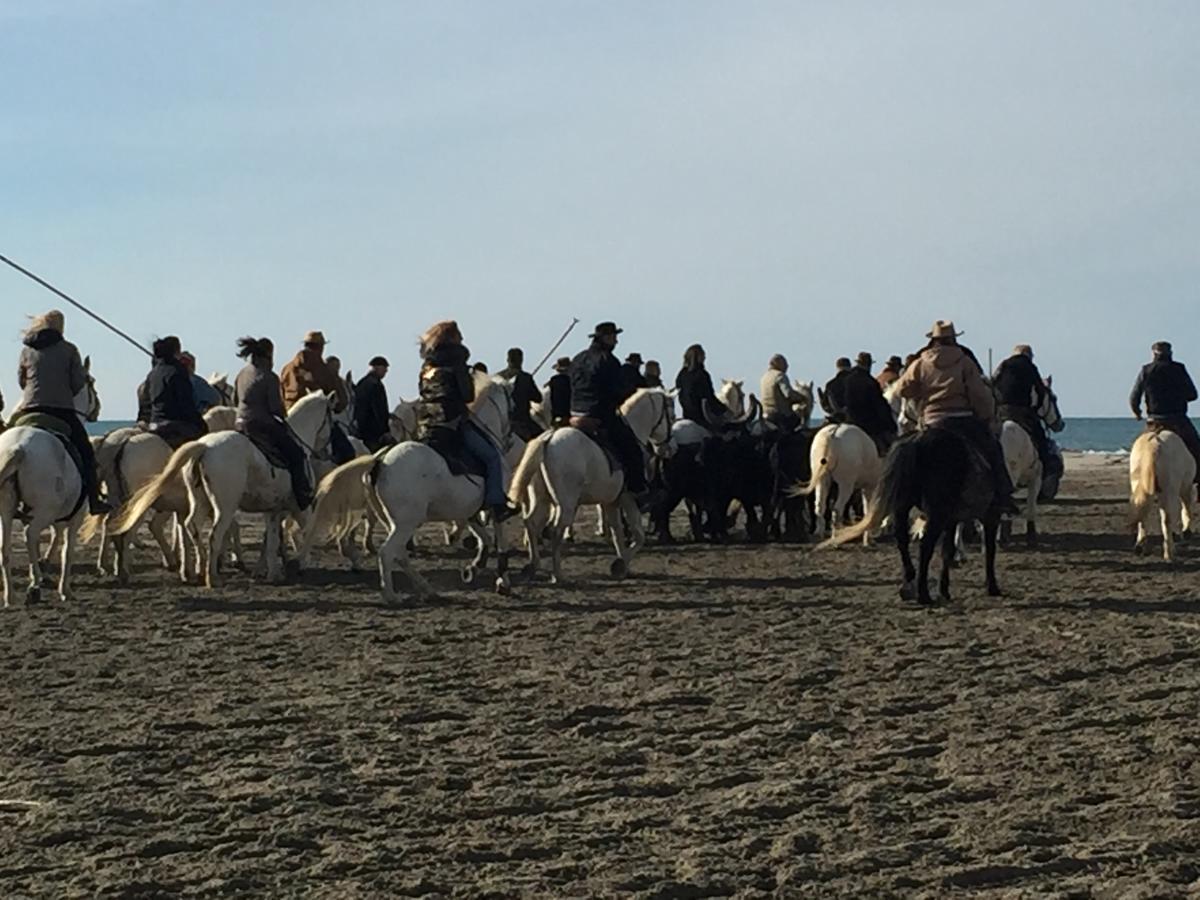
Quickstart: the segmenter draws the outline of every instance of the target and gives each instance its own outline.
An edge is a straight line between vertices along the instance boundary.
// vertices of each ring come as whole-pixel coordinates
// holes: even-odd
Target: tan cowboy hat
[[[303,344],[319,344],[323,345],[328,343],[325,338],[322,332],[318,330],[307,331],[304,337]]]
[[[952,320],[936,320],[931,330],[926,336],[928,338],[935,338],[956,337],[965,334],[965,332],[957,331]]]

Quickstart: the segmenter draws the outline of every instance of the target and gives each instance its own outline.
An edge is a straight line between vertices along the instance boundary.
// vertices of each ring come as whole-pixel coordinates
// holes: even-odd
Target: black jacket
[[[138,418],[154,424],[172,422],[203,423],[203,418],[197,408],[190,376],[181,363],[175,360],[156,360],[144,383],[144,388],[139,393],[139,405],[144,404],[144,420],[140,414]]]
[[[1197,399],[1197,389],[1183,364],[1167,359],[1154,361],[1144,366],[1139,374],[1130,397],[1131,408],[1136,413],[1140,413],[1141,402],[1144,394],[1147,414],[1152,418],[1166,418],[1186,415],[1188,404]]]
[[[570,375],[564,372],[559,372],[550,378],[548,387],[551,420],[557,421],[567,418],[571,412],[571,402],[572,396]]]
[[[497,377],[511,380],[512,384],[511,395],[513,407],[512,414],[513,421],[531,422],[530,408],[532,404],[542,402],[542,395],[530,373],[518,370],[506,369],[499,373]]]
[[[636,365],[627,362],[621,365],[621,369],[623,385],[623,389],[626,393],[626,397],[630,396],[638,389],[647,387],[646,380]]]
[[[708,419],[705,413],[705,404],[712,416],[721,416],[729,411],[716,397],[711,378],[706,369],[701,366],[695,369],[682,368],[677,376],[676,385],[681,412],[683,417],[704,426],[708,426]]]
[[[368,373],[356,384],[354,392],[354,427],[359,438],[369,445],[373,445],[389,433],[390,413],[386,389],[381,379],[372,373]]]
[[[1015,355],[1003,361],[997,369],[993,377],[993,388],[1001,405],[1013,407],[1039,409],[1045,398],[1045,388],[1043,380],[1034,362],[1026,355]]]
[[[417,412],[419,433],[423,439],[430,438],[435,429],[457,429],[467,417],[469,403],[474,400],[474,379],[467,365],[470,353],[464,345],[446,344],[424,353],[419,382],[419,404]]]
[[[846,373],[839,382],[844,396],[844,414],[847,421],[861,428],[873,437],[894,433],[896,429],[890,406],[884,397],[882,389],[875,378],[865,369],[855,366]]]
[[[826,413],[832,416],[839,416],[845,413],[846,402],[845,381],[851,370],[841,370],[825,385],[823,391],[824,401],[822,405]]]
[[[620,363],[611,352],[594,342],[590,347],[575,356],[570,366],[571,412],[578,415],[604,419],[615,416],[624,397]]]

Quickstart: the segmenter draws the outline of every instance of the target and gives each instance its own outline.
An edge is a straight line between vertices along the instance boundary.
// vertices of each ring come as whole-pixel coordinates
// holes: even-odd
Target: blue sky
[[[672,376],[688,343],[705,343],[713,376],[758,379],[771,353],[786,352],[798,377],[827,379],[835,357],[867,348],[879,358],[917,348],[932,318],[953,317],[979,355],[1030,341],[1069,415],[1123,414],[1128,389],[1153,340],[1166,336],[1200,370],[1200,4],[1188,2],[581,2],[76,2],[0,0],[0,248],[143,339],[178,332],[206,372],[235,370],[234,338],[267,333],[288,354],[308,328],[321,328],[356,373],[374,353],[390,356],[392,397],[414,395],[417,334],[436,318],[457,317],[476,356],[496,366],[513,343],[539,358],[574,315],[584,321],[564,349],[578,350],[595,320],[616,319],[626,328],[621,349],[659,358]],[[93,359],[108,418],[128,415],[148,363],[116,338],[74,313],[67,332]],[[4,268],[0,284],[8,326],[0,331],[0,355],[16,361],[24,314],[57,305],[53,297]],[[0,369],[10,409],[17,395],[13,376]]]

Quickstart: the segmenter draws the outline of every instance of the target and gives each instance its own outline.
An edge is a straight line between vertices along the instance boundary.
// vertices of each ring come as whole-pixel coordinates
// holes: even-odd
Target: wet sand
[[[433,549],[418,562],[446,594],[438,601],[394,609],[379,605],[373,575],[345,572],[331,555],[300,584],[270,588],[239,577],[214,595],[176,585],[142,554],[133,589],[116,590],[86,571],[73,604],[16,605],[1,616],[4,695],[0,715],[0,896],[25,896],[735,896],[936,896],[972,888],[998,896],[1175,897],[1200,888],[1200,548],[1183,544],[1177,565],[1133,556],[1125,523],[1126,467],[1101,457],[1072,457],[1060,500],[1046,509],[1040,550],[1012,546],[999,559],[1004,598],[986,598],[978,556],[954,574],[955,604],[929,612],[901,603],[894,546],[816,553],[797,545],[650,548],[625,582],[607,580],[608,557],[595,537],[575,547],[566,565],[572,586],[520,588],[512,598],[458,588],[454,555]]]

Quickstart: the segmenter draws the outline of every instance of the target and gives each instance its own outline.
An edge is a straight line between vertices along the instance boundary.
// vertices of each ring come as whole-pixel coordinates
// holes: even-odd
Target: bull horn
[[[749,396],[749,408],[747,416],[743,423],[748,426],[753,424],[761,414],[761,403],[752,392]]]

